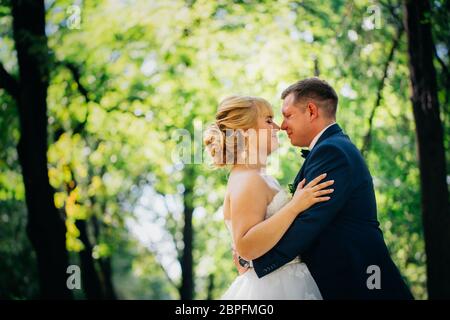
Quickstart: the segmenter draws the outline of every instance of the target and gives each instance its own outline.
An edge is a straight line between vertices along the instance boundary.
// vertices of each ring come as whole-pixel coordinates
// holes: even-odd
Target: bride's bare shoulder
[[[232,172],[229,177],[227,187],[227,193],[231,199],[232,198],[243,194],[248,195],[257,195],[266,197],[269,188],[263,177],[256,171],[242,171],[240,172]]]

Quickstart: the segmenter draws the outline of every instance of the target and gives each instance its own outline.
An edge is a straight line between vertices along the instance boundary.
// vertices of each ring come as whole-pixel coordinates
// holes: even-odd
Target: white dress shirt
[[[309,146],[309,147],[310,152],[315,145],[319,139],[322,134],[330,127],[335,124],[337,123],[335,122],[332,123],[326,127],[320,132],[316,135]]]

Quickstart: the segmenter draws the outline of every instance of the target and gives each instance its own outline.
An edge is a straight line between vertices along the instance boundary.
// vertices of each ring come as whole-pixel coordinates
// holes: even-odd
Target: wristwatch
[[[239,256],[239,263],[242,267],[247,268],[249,268],[251,266],[249,261],[246,260]]]

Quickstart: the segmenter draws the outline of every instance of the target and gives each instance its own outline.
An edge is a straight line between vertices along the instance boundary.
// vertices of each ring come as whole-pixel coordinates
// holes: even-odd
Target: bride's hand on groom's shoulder
[[[320,183],[325,178],[327,174],[325,173],[317,177],[307,184],[305,178],[299,183],[291,201],[291,204],[296,212],[299,213],[303,212],[315,204],[321,202],[327,201],[331,199],[330,195],[335,189],[325,189],[333,184],[334,184],[334,180],[330,180]]]

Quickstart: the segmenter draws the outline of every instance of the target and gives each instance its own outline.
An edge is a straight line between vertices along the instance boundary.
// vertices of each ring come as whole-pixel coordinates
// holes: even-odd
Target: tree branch
[[[154,243],[152,243],[148,246],[150,247],[149,249],[153,254],[157,263],[167,279],[172,286],[179,291],[180,287],[179,286],[169,275],[167,271],[160,260],[157,249],[156,248],[157,245]]]
[[[449,82],[450,82],[450,73],[445,63],[439,56],[435,47],[435,56],[439,63],[445,75],[446,80]]]
[[[376,110],[379,106],[382,98],[382,94],[388,74],[388,70],[389,66],[393,59],[395,51],[400,41],[401,36],[403,33],[404,29],[403,25],[399,25],[397,31],[396,35],[393,41],[392,46],[387,59],[384,66],[383,76],[379,83],[378,87],[376,100],[369,117],[368,122],[369,127],[367,132],[363,140],[363,145],[361,149],[361,153],[365,156],[370,146],[372,138],[372,133],[373,121],[375,114]]]
[[[437,52],[436,45],[434,48],[434,54],[442,69],[442,71],[444,74],[444,86],[448,88],[450,84],[450,74],[448,69],[445,63],[439,56]],[[449,98],[448,94],[448,90],[445,90],[445,100],[444,109],[448,102]]]
[[[315,9],[314,6],[311,6],[307,4],[303,1],[295,1],[294,4],[302,8],[306,11],[310,13],[314,16],[320,18],[324,21],[328,21],[329,19],[328,15],[319,10]]]
[[[17,100],[19,95],[19,84],[17,80],[11,75],[8,73],[1,63],[0,64],[0,88],[2,88],[15,99]]]
[[[67,68],[71,73],[73,78],[77,85],[79,93],[85,98],[86,102],[88,102],[92,101],[88,94],[88,90],[82,85],[80,80],[81,76],[81,73],[79,67],[73,63],[68,61],[60,61],[56,63]]]
[[[398,27],[402,28],[403,27],[403,23],[402,19],[396,11],[397,10],[401,8],[401,3],[395,3],[397,4],[392,3],[392,0],[388,0],[387,3],[384,3],[384,2],[380,0],[379,3],[388,10],[391,15],[392,18],[394,18],[394,21],[397,26]]]
[[[79,93],[84,97],[86,102],[92,102],[100,104],[100,98],[96,97],[95,98],[91,98],[90,90],[84,86],[81,82],[81,73],[80,68],[77,64],[70,61],[66,61],[56,61],[54,65],[66,68],[71,74],[77,86]],[[83,121],[77,123],[72,130],[72,134],[81,134],[84,130],[86,126],[89,115],[89,109],[87,109],[85,116]],[[139,115],[132,112],[127,111],[120,109],[119,104],[114,107],[109,109],[105,109],[106,113],[115,112],[127,113],[132,115],[136,118],[145,118],[145,114]],[[57,141],[59,138],[65,131],[63,128],[58,128],[55,132],[53,136],[53,141]]]
[[[93,101],[98,103],[98,101],[94,100],[89,97],[89,93],[85,86],[81,82],[80,77],[81,79],[81,74],[80,69],[75,63],[68,61],[57,61],[56,64],[58,66],[62,66],[66,68],[70,71],[80,93],[85,99],[86,102],[90,102]],[[86,125],[89,114],[89,110],[87,110],[86,115],[83,121],[78,123],[73,130],[73,134],[81,133],[84,129]],[[65,131],[61,129],[56,132],[54,137],[54,141],[57,141],[61,135]]]
[[[163,265],[161,261],[158,249],[158,244],[151,240],[150,241],[150,242],[147,247],[147,248],[154,256],[157,263],[165,275],[165,276],[169,282],[173,287],[179,291],[180,291],[180,285],[178,284],[171,278],[166,269]],[[180,253],[177,248],[176,242],[173,236],[170,232],[170,229],[168,233],[167,233],[170,237],[170,241],[172,242],[174,246],[177,251],[177,261],[180,265],[181,264],[180,259]],[[168,214],[171,214],[171,210],[169,210],[169,207],[166,200],[165,195],[155,190],[156,194],[163,197],[163,202]],[[151,210],[153,209],[149,208],[147,209]]]

